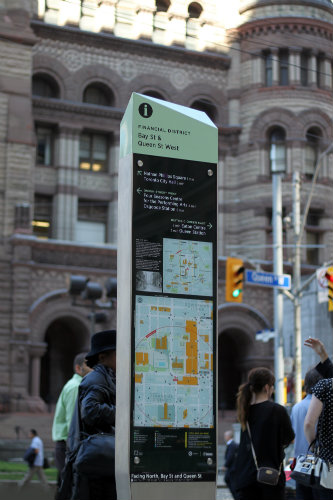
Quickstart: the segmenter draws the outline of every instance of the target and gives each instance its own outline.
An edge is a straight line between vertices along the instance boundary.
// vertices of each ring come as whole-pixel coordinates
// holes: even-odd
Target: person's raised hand
[[[319,355],[321,362],[324,362],[328,357],[328,355],[324,345],[320,340],[315,338],[309,337],[304,341],[304,345],[309,347],[311,348]]]

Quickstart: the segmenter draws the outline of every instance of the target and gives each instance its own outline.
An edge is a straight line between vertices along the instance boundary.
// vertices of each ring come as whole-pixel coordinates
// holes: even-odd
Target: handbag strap
[[[251,435],[250,428],[248,422],[248,421],[246,422],[247,428],[247,429],[251,445],[252,453],[255,465],[257,470],[259,470],[258,464],[254,448]],[[280,464],[279,471],[279,473],[280,475],[281,471],[283,460]]]
[[[247,428],[248,433],[251,445],[252,453],[255,465],[257,470],[258,470],[258,465],[256,456],[252,441],[252,439],[250,429],[248,422],[246,422]]]

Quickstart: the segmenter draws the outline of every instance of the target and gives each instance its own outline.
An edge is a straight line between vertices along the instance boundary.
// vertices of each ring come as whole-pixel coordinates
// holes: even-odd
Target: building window
[[[316,164],[318,156],[319,146],[320,141],[321,137],[321,132],[316,128],[310,128],[306,135],[306,143],[305,158],[304,173],[306,177],[311,180],[315,172]]]
[[[146,90],[148,91],[144,91],[143,94],[144,95],[155,98],[162,100],[166,100],[165,99],[158,91],[152,90]]]
[[[308,81],[309,61],[309,54],[307,51],[303,51],[301,54],[300,64],[301,62],[300,73],[301,85],[304,86],[308,86]]]
[[[52,164],[53,158],[53,140],[54,132],[52,128],[50,127],[41,126],[37,125],[36,128],[36,161],[37,165],[41,165],[48,166]]]
[[[51,238],[52,222],[52,205],[53,201],[51,196],[41,195],[36,194],[34,200],[34,214],[32,224],[32,229],[34,235],[41,239],[46,239]]]
[[[285,131],[280,127],[275,127],[271,132],[269,136],[270,158],[270,172],[274,173],[279,172],[286,172],[286,152],[285,135]]]
[[[83,96],[83,102],[100,106],[108,106],[112,105],[113,98],[110,90],[107,86],[97,83],[99,84],[92,84],[87,87],[84,91]]]
[[[58,85],[54,79],[48,75],[44,74],[38,74],[33,76],[32,83],[32,95],[41,97],[50,98],[59,98],[59,89]]]
[[[78,203],[78,218],[76,226],[76,232],[75,241],[83,243],[95,243],[102,244],[106,242],[106,235],[108,206],[108,202],[102,201],[80,199]]]
[[[306,234],[306,245],[310,245],[306,249],[306,263],[310,265],[319,265],[319,248],[321,237],[320,225],[320,221],[321,213],[310,211],[307,217],[305,228]]]
[[[80,138],[80,154],[79,152],[80,169],[89,171],[98,172],[103,172],[107,171],[108,145],[108,139],[107,135],[102,134],[88,133],[83,133]]]
[[[273,84],[273,60],[271,52],[265,52],[264,55],[265,76],[265,86],[270,88]]]
[[[217,118],[217,111],[215,105],[210,102],[209,100],[202,98],[204,99],[199,99],[192,103],[190,107],[197,110],[205,112],[211,120],[215,122]]]
[[[279,83],[281,86],[285,86],[289,84],[289,75],[288,71],[289,67],[289,55],[287,50],[283,49],[279,50]]]

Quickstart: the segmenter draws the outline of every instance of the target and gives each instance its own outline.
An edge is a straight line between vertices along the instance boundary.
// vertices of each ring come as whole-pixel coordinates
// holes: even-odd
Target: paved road
[[[0,496],[1,500],[54,500],[54,489],[52,488],[49,493],[45,493],[42,488],[39,482],[34,482],[26,486],[22,491],[18,491],[16,484],[14,483],[0,484]],[[233,500],[233,499],[229,491],[226,487],[218,487],[217,489],[216,500]]]

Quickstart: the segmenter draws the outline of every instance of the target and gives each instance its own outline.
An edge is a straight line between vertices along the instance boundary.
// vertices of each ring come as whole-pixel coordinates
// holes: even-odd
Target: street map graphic
[[[209,300],[198,300],[167,297],[137,295],[136,299],[135,342],[135,392],[134,425],[146,427],[209,428],[213,426],[213,302]]]
[[[212,249],[212,242],[190,241],[178,239],[163,238],[163,293],[209,296],[213,296]]]

